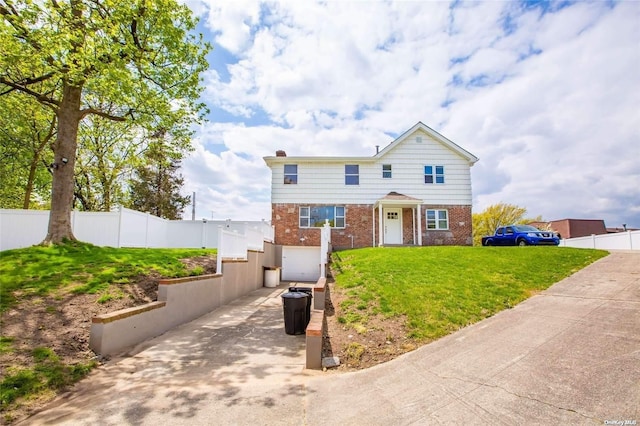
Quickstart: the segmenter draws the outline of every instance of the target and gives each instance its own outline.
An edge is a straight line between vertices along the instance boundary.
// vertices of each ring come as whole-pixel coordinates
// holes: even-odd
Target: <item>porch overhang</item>
[[[413,202],[402,201],[398,200],[389,200],[379,199],[374,205],[375,210],[379,207],[414,208],[419,206],[423,204],[422,200],[417,200]]]
[[[383,209],[388,208],[409,208],[413,210],[412,227],[414,238],[414,243],[416,240],[415,238],[417,232],[417,240],[417,245],[422,245],[422,235],[421,231],[422,227],[421,220],[420,207],[424,201],[419,199],[395,192],[390,192],[390,193],[376,201],[374,205],[372,214],[375,216],[375,210],[378,209],[378,246],[382,246],[385,244],[383,231],[384,225]],[[373,222],[373,241],[375,246],[376,239],[375,220]],[[416,233],[416,217],[417,219],[417,231]]]

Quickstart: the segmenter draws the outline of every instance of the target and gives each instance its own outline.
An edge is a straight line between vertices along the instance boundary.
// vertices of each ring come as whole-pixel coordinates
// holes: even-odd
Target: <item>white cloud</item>
[[[252,0],[224,0],[212,2],[203,1],[199,3],[207,5],[208,13],[205,21],[207,26],[215,35],[214,42],[234,54],[239,56],[243,52],[251,41],[252,32],[259,23],[260,17],[260,3]]]
[[[225,70],[211,70],[206,77],[205,101],[238,117],[235,122],[206,124],[199,133],[199,149],[185,165],[190,183],[210,192],[229,214],[259,210],[258,219],[269,215],[270,175],[261,158],[283,148],[290,155],[368,155],[417,122],[423,121],[482,159],[472,170],[476,212],[499,200],[526,206],[532,216],[540,214],[550,220],[568,216],[603,218],[614,225],[623,221],[640,227],[640,150],[638,141],[640,86],[640,28],[640,3],[623,2],[613,5],[602,2],[579,3],[545,11],[540,7],[525,7],[517,2],[446,3],[442,2],[279,2],[275,3],[200,1],[197,10],[209,10],[205,18],[216,42],[238,59]],[[259,125],[244,124],[259,116],[269,118]]]

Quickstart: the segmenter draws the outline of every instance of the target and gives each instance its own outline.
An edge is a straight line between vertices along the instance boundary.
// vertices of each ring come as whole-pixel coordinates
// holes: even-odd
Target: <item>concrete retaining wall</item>
[[[306,361],[305,365],[307,369],[322,369],[322,343],[324,331],[325,317],[325,300],[326,278],[320,277],[313,288],[313,296],[314,304],[309,323],[306,329]]]
[[[263,286],[264,280],[263,266],[272,266],[275,258],[276,246],[265,242],[263,252],[249,251],[246,260],[223,260],[221,274],[160,280],[158,290],[158,301],[144,305],[97,316],[92,319],[90,346],[93,351],[102,355],[111,355],[121,352],[125,349],[148,339],[159,335],[178,325],[188,322],[253,291]]]

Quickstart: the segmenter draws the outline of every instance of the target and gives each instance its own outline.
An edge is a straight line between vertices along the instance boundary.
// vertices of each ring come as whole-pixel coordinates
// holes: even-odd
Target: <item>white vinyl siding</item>
[[[472,204],[470,170],[469,161],[420,130],[414,136],[406,138],[403,142],[379,157],[364,157],[359,163],[359,186],[345,185],[345,164],[354,164],[354,161],[316,162],[307,158],[302,161],[295,160],[297,165],[298,185],[284,185],[284,164],[273,164],[272,169],[272,203],[321,204],[335,205],[346,204],[372,204],[392,191],[423,200],[425,204],[468,205]],[[424,166],[429,164],[445,166],[445,184],[424,185]],[[381,172],[383,164],[393,164],[393,179],[384,178]],[[422,143],[416,142],[416,136],[422,137]]]

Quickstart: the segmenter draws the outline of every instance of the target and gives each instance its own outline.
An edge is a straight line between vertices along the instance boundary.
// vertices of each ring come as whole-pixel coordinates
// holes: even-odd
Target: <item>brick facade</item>
[[[420,210],[422,225],[422,245],[472,245],[472,231],[471,206],[435,205],[423,205]],[[332,229],[332,246],[334,250],[375,246],[378,242],[378,211],[373,212],[373,205],[345,205],[345,228]],[[272,223],[275,227],[275,244],[289,246],[320,246],[320,228],[299,228],[299,212],[300,204],[272,204]],[[449,230],[426,230],[426,209],[448,209],[449,221]],[[413,226],[414,221],[412,208],[402,208],[403,232],[403,245],[415,245],[414,239]],[[373,233],[375,225],[375,244]],[[419,222],[415,218],[415,226]],[[314,206],[308,204],[302,206]]]
[[[472,226],[472,217],[471,206],[433,205],[423,205],[421,208],[423,225],[422,244],[426,246],[437,245],[473,245]],[[426,218],[425,220],[426,210],[443,209],[448,210],[449,230],[426,230]]]

